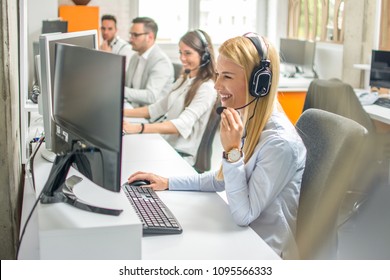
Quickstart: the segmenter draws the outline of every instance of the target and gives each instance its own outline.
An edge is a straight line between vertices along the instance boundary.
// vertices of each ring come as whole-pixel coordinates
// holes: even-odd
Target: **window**
[[[150,17],[154,19],[158,25],[159,29],[157,37],[157,43],[172,43],[176,44],[180,39],[188,30],[189,18],[188,19],[189,11],[189,0],[166,0],[162,1],[150,0],[143,0],[139,2],[139,16],[145,16]]]
[[[206,31],[211,37],[214,44],[219,44],[231,37],[242,35],[247,32],[257,32],[256,23],[257,0],[237,0],[233,1],[225,0],[200,0],[199,28]]]
[[[275,0],[163,0],[113,0],[109,1],[103,0],[94,0],[94,5],[99,6],[101,15],[106,13],[116,15],[118,19],[118,32],[119,36],[125,39],[129,38],[128,34],[132,19],[138,16],[145,16],[153,18],[157,23],[159,27],[157,39],[157,43],[161,45],[174,45],[176,48],[181,36],[185,34],[188,30],[199,28],[206,31],[211,37],[214,44],[220,44],[230,37],[242,35],[247,32],[257,32],[267,36],[267,32],[269,8],[274,5]],[[71,1],[69,0],[58,0],[61,1]]]
[[[256,18],[257,4],[258,0],[167,0],[163,1],[149,0],[138,1],[139,5],[139,16],[147,16],[153,18],[159,25],[158,43],[177,43],[182,35],[186,33],[192,26],[206,31],[211,37],[214,43],[218,44],[233,36],[238,36],[250,31],[256,31]],[[199,15],[199,18],[190,18],[190,14]]]
[[[342,43],[343,41],[343,32],[344,0],[317,0],[313,1],[301,0],[289,0],[289,16],[288,37],[312,40],[328,41]]]

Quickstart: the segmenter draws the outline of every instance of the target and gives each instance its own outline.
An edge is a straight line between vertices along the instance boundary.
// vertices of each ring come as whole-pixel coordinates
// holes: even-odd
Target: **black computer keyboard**
[[[377,105],[388,108],[390,109],[390,100],[389,98],[385,98],[381,97],[382,98],[378,98],[374,103],[376,105]]]
[[[154,191],[154,190],[149,187],[132,186],[126,183],[121,187],[143,223],[143,234],[178,234],[182,233],[182,229],[177,220],[165,204],[160,199]]]

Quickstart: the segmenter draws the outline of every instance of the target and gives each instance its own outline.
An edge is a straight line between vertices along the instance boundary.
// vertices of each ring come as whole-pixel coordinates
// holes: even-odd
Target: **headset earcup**
[[[269,93],[272,80],[272,73],[270,69],[270,62],[267,58],[268,49],[265,53],[262,47],[261,42],[258,36],[249,36],[243,35],[247,38],[252,42],[256,49],[261,59],[260,65],[254,68],[251,74],[249,82],[249,91],[252,96],[256,98],[263,97]]]
[[[207,49],[206,49],[204,53],[202,55],[201,60],[201,64],[206,64],[208,63],[210,59],[210,55]]]
[[[260,66],[253,70],[251,75],[249,87],[249,91],[252,96],[256,98],[262,97],[266,96],[269,92],[271,84],[272,79],[272,75],[271,72],[268,67],[264,67]]]

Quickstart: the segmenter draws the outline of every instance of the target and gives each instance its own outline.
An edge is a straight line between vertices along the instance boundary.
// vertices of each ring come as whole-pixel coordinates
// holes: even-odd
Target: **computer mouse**
[[[149,182],[151,181],[145,180],[138,180],[134,181],[130,183],[129,184],[133,186],[143,186],[152,184]]]

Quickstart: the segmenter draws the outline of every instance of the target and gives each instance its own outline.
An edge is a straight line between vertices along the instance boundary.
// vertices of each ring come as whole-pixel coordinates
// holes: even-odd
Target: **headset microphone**
[[[220,115],[227,107],[221,106],[222,107],[217,107],[216,109],[216,113]],[[238,110],[239,110],[244,108],[248,106],[256,100],[258,99],[256,98],[253,99],[253,100],[243,106],[236,108],[233,109]]]
[[[219,116],[223,111],[224,110],[228,107],[221,106],[216,108],[216,112]]]
[[[207,61],[201,64],[193,69],[186,69],[185,68],[184,73],[188,75],[191,71],[194,71],[198,69],[207,65],[210,61],[211,60],[207,60]]]

